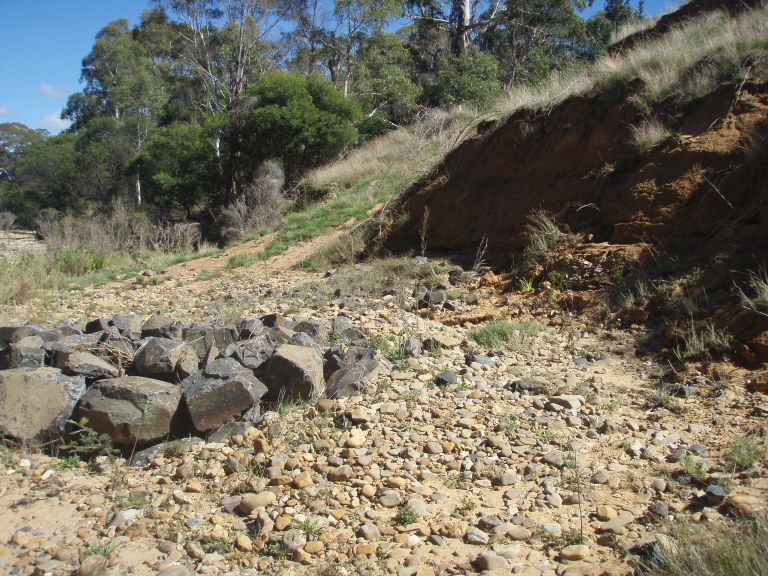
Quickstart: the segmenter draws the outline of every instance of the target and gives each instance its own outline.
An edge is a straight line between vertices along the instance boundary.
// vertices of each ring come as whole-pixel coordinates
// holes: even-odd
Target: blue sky
[[[83,86],[79,83],[81,62],[93,45],[95,34],[110,21],[123,17],[128,19],[131,26],[137,24],[142,11],[149,6],[149,0],[0,0],[0,122],[21,122],[33,128],[46,128],[55,134],[67,126],[59,117],[68,95],[81,90]],[[653,15],[663,13],[673,4],[673,0],[646,0],[646,14]],[[602,7],[602,2],[598,0],[594,3]]]

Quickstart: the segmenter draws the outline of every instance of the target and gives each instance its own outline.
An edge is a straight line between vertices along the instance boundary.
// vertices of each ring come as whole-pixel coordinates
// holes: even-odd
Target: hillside
[[[507,118],[484,123],[476,135],[452,151],[434,171],[398,199],[390,228],[377,240],[380,253],[399,253],[425,244],[431,252],[449,254],[471,262],[478,252],[499,271],[507,271],[512,289],[529,284],[543,292],[555,288],[555,298],[588,302],[595,317],[648,322],[669,332],[677,326],[706,320],[751,347],[742,355],[747,362],[766,361],[759,335],[768,328],[764,317],[744,315],[738,287],[745,287],[765,270],[768,253],[768,173],[767,167],[768,91],[764,38],[767,24],[765,8],[746,8],[733,18],[719,12],[706,14],[679,29],[662,20],[653,44],[640,44],[597,65],[577,93],[545,106],[520,109]],[[662,292],[673,284],[694,302],[694,310],[680,311]],[[557,237],[546,240],[547,229]],[[692,3],[683,12],[690,17]]]

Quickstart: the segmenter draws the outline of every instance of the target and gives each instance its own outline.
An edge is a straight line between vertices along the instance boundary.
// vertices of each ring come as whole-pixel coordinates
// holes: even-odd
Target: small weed
[[[565,530],[558,534],[553,534],[542,529],[540,533],[542,540],[547,548],[558,549],[571,545],[584,543],[578,530]]]
[[[684,405],[680,399],[662,389],[658,389],[650,393],[649,398],[649,402],[652,407],[665,409],[676,414],[681,414],[684,410]]]
[[[282,545],[282,543],[276,542],[271,542],[266,545],[263,549],[263,554],[272,558],[276,560],[286,560],[290,558],[291,554],[289,550]]]
[[[78,421],[69,420],[66,422],[75,428],[70,431],[66,438],[61,440],[59,447],[63,451],[70,456],[74,455],[80,458],[87,459],[98,456],[115,457],[119,452],[112,446],[112,439],[109,435],[104,433],[100,434],[88,425],[89,421],[85,416]]]
[[[112,541],[108,541],[102,543],[95,547],[85,552],[86,556],[96,555],[101,556],[107,559],[110,559],[114,553],[120,546],[120,542]]]
[[[221,276],[221,272],[217,270],[204,270],[196,275],[195,281],[199,281],[202,282],[218,278]]]
[[[453,488],[457,488],[461,489],[466,488],[469,481],[469,478],[467,474],[463,472],[452,474],[447,477],[447,483]]]
[[[532,292],[534,289],[533,278],[519,278],[518,283],[519,291],[524,294]]]
[[[740,435],[733,438],[729,444],[725,452],[724,457],[726,461],[734,470],[741,471],[749,468],[768,457],[768,446],[766,440],[754,435]]]
[[[300,531],[308,536],[318,536],[326,532],[325,528],[317,522],[307,519],[305,520],[301,521],[294,520],[292,523],[292,528]]]
[[[750,293],[749,295],[738,286],[737,289],[743,307],[764,316],[768,316],[768,269],[762,267],[756,272],[750,272],[748,282],[747,282]]]
[[[77,454],[71,454],[73,455],[66,456],[60,459],[55,465],[55,470],[60,470],[73,469],[78,467],[81,461]]]
[[[470,494],[466,494],[457,509],[461,512],[468,513],[472,512],[477,506],[477,502]]]
[[[333,418],[334,426],[337,430],[342,432],[346,432],[352,429],[353,422],[347,418],[345,414],[341,414]]]
[[[612,163],[604,162],[602,166],[600,167],[599,172],[599,176],[604,177],[611,175],[616,169],[616,164]]]
[[[690,456],[686,456],[679,462],[680,468],[682,473],[699,483],[705,482],[708,477],[707,473],[700,465],[698,461]]]
[[[209,536],[204,536],[198,539],[201,546],[206,552],[224,554],[234,551],[234,542],[232,539],[220,538]]]
[[[630,128],[631,134],[631,140],[637,147],[643,156],[655,148],[670,140],[672,135],[668,129],[656,118],[649,118],[644,120],[639,124]]]
[[[391,338],[381,335],[377,335],[369,339],[369,346],[379,351],[385,358],[391,362],[397,362],[405,360],[409,356],[406,349],[404,342],[398,342]]]
[[[516,433],[519,423],[518,418],[514,415],[508,413],[504,413],[499,419],[499,423],[497,427],[498,430],[505,433],[510,435]]]
[[[544,211],[539,210],[531,213],[528,217],[525,225],[523,231],[527,244],[523,254],[523,262],[527,268],[531,268],[541,261],[545,260],[550,253],[563,239],[564,235],[551,215]]]
[[[410,390],[400,395],[400,399],[408,404],[413,402],[418,399],[420,395],[418,391]]]
[[[554,430],[547,429],[541,430],[536,432],[535,435],[536,439],[543,444],[550,443],[558,437],[558,434]]]
[[[396,526],[406,526],[412,524],[418,520],[419,516],[410,506],[406,504],[400,507],[394,519]]]
[[[768,574],[768,517],[760,514],[753,519],[730,522],[723,526],[706,523],[704,527],[685,523],[672,529],[672,538],[666,537],[660,541],[659,552],[652,563],[649,561],[639,566],[640,573],[646,576],[686,576],[695,575],[718,576],[732,576]]]
[[[262,478],[266,478],[267,474],[266,470],[267,466],[265,462],[258,462],[254,459],[250,459],[252,460],[246,464],[246,471],[251,475],[255,477]]]
[[[181,457],[184,452],[183,446],[180,440],[175,440],[165,444],[163,448],[163,457],[170,459],[177,458]]]

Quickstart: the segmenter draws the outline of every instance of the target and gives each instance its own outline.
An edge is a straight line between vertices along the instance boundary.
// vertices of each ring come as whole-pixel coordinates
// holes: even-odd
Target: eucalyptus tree
[[[496,19],[477,39],[481,49],[495,55],[500,63],[502,81],[507,86],[520,82],[535,82],[545,80],[553,70],[562,68],[591,54],[592,49],[586,23],[579,13],[591,4],[593,0],[506,0],[504,8]]]
[[[140,152],[150,131],[156,124],[167,97],[164,77],[154,65],[144,45],[135,41],[126,19],[119,19],[109,23],[97,34],[92,50],[82,61],[81,80],[85,85],[83,91],[70,96],[61,117],[72,120],[71,130],[79,132],[86,130],[92,122],[104,117],[111,118],[116,129],[109,132],[115,138],[129,138],[132,143],[134,153]],[[134,179],[135,199],[137,204],[141,203],[141,177],[137,172]]]

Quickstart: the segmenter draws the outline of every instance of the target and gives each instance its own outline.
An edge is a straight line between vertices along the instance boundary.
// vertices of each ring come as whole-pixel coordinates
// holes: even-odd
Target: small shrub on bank
[[[648,118],[630,128],[632,143],[639,149],[640,153],[644,155],[666,142],[671,138],[671,132],[656,118]]]
[[[713,527],[707,523],[704,528],[685,524],[674,529],[671,537],[661,534],[655,552],[651,558],[640,564],[638,572],[641,576],[739,576],[768,574],[768,517],[759,516],[751,520],[729,522],[726,526]]]

